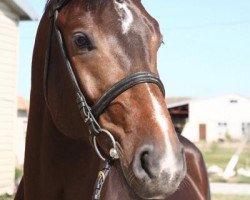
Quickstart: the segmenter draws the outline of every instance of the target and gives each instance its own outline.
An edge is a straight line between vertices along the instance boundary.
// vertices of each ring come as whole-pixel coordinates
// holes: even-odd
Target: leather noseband
[[[164,96],[165,94],[164,86],[158,77],[154,74],[149,72],[138,72],[133,74],[132,74],[118,82],[110,88],[103,94],[92,108],[92,112],[95,117],[98,118],[101,114],[115,98],[130,88],[138,84],[145,83],[154,83],[158,85]]]

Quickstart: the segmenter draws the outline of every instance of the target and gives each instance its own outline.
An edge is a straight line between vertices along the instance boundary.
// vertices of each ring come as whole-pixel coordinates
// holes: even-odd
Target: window
[[[238,103],[238,100],[236,99],[231,99],[230,102],[231,103],[233,104]]]
[[[218,125],[218,138],[220,139],[224,139],[228,133],[228,124],[225,122],[219,122]]]
[[[219,122],[218,125],[220,127],[227,127],[227,123],[223,122]]]
[[[242,123],[242,134],[244,135],[248,134],[249,136],[250,132],[250,122],[246,122]]]

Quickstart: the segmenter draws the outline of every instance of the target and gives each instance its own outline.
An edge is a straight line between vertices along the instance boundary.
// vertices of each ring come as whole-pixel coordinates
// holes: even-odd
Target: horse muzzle
[[[143,199],[164,199],[174,193],[178,188],[186,173],[186,165],[184,153],[182,145],[172,154],[174,155],[168,155],[159,151],[154,145],[142,145],[137,151],[134,158],[131,171],[129,177],[127,177],[127,181],[130,187],[134,192],[138,196]]]

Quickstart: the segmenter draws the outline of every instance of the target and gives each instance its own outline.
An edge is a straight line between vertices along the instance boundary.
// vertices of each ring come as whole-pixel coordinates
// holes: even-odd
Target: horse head
[[[86,124],[82,122],[75,100],[74,88],[70,80],[70,76],[65,65],[70,64],[79,87],[90,107],[95,105],[106,92],[110,88],[118,82],[139,73],[143,72],[153,74],[153,78],[158,76],[157,65],[157,51],[163,41],[157,21],[148,14],[139,0],[66,0],[62,1],[50,0],[47,7],[50,18],[55,20],[52,24],[49,45],[47,53],[47,62],[48,68],[45,73],[45,95],[51,115],[59,131],[68,137],[82,140],[89,144],[89,136]],[[159,85],[159,81],[153,82],[148,81],[137,83],[118,94],[95,116],[101,127],[109,131],[115,139],[120,160],[115,161],[115,167],[120,168],[124,179],[124,185],[133,193],[143,199],[162,199],[173,193],[178,187],[185,175],[186,168],[182,145],[180,143],[174,130],[166,104],[162,89]],[[104,155],[109,155],[110,141],[104,134],[97,138],[98,147]],[[59,41],[55,29],[60,32],[61,41]],[[60,48],[64,49],[63,54]]]

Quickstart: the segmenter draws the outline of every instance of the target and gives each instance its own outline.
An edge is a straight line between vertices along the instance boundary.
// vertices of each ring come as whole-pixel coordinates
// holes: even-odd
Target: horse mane
[[[46,0],[48,1],[46,2],[44,10],[46,10],[50,2],[50,0]]]
[[[78,0],[78,2],[83,4],[85,6],[86,10],[93,10],[97,7],[99,6],[104,2],[106,1],[104,0]],[[46,10],[50,3],[54,1],[57,2],[61,0],[47,0],[45,7],[44,11],[45,10]],[[75,1],[77,0],[73,0],[71,1]]]

